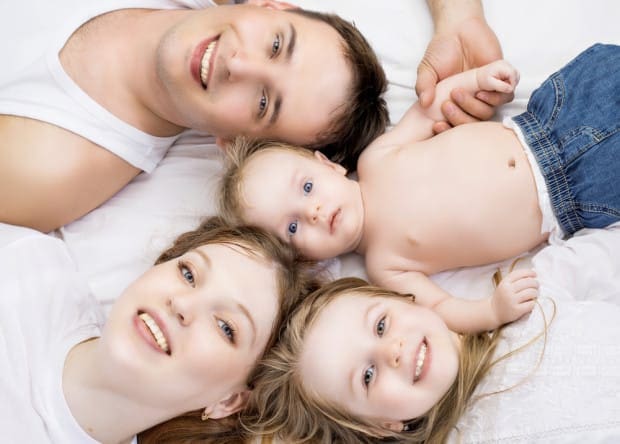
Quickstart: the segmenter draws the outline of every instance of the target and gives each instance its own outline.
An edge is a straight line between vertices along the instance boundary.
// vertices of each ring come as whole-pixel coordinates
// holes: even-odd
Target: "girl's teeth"
[[[202,84],[206,89],[207,85],[208,78],[210,63],[210,59],[216,44],[215,40],[210,43],[205,51],[201,60],[201,65],[200,75]]]
[[[169,347],[167,341],[158,325],[151,316],[147,313],[142,313],[138,316],[144,323],[150,331],[159,347],[166,353],[169,353]]]
[[[422,343],[419,354],[417,359],[414,378],[414,383],[418,380],[423,368],[427,347],[426,343]]]

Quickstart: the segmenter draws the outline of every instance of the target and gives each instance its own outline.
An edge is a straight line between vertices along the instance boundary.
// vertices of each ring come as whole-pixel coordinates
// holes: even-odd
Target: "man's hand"
[[[480,10],[479,15],[470,16],[462,20],[451,20],[441,21],[434,13],[435,33],[417,70],[417,79],[415,87],[421,106],[426,107],[433,101],[437,82],[454,74],[481,66],[502,58],[502,51],[496,35],[486,22]],[[497,106],[510,102],[514,97],[514,93],[486,92],[479,92],[474,95],[457,88],[451,92],[451,101],[446,101],[441,107],[447,122],[437,122],[433,128],[436,133],[460,124],[488,119],[492,117]]]

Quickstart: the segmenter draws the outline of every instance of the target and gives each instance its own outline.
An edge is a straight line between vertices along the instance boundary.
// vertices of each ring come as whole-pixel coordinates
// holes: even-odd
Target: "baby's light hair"
[[[218,201],[219,213],[228,222],[234,224],[245,224],[253,222],[244,219],[245,202],[242,191],[243,187],[244,175],[249,164],[262,152],[269,150],[278,150],[294,152],[302,156],[313,157],[313,152],[309,149],[277,141],[251,139],[239,136],[227,147],[225,170],[220,182]],[[279,167],[275,164],[274,170]]]

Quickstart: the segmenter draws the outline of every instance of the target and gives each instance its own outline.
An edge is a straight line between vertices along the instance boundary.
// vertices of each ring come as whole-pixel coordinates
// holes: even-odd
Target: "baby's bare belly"
[[[406,234],[398,242],[395,238],[394,248],[403,249],[398,256],[411,263],[411,268],[428,273],[464,266],[480,265],[506,259],[527,251],[542,242],[547,236],[541,234],[541,215],[533,175],[524,151],[513,132],[494,121],[461,126],[421,143],[417,143],[415,148],[399,154],[411,159],[395,159],[393,180],[398,181],[391,186],[401,188],[404,207],[391,209],[402,213],[402,217],[391,218],[391,223],[396,225],[391,232]],[[409,164],[414,166],[407,169],[400,166]]]

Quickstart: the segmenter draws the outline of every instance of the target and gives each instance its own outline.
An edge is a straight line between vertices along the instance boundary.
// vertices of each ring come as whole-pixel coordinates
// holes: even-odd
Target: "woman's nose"
[[[168,298],[167,304],[171,313],[178,321],[181,325],[186,326],[190,325],[193,320],[195,311],[196,297],[191,295],[183,294],[177,294]]]

